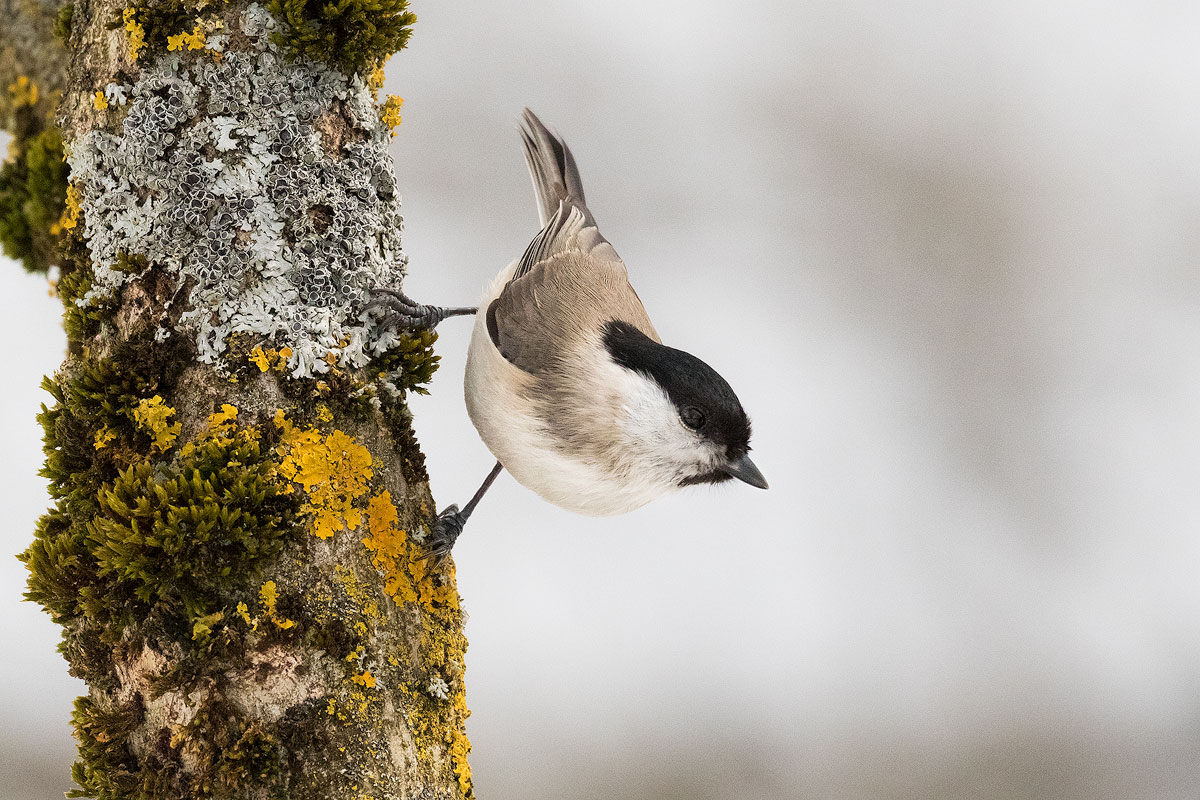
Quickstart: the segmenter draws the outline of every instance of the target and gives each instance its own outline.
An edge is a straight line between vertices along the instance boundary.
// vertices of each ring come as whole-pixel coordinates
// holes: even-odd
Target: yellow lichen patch
[[[220,428],[231,422],[236,422],[238,414],[238,408],[230,404],[222,404],[220,411],[210,415],[207,422],[207,426],[209,430],[215,432]]]
[[[372,93],[372,97],[376,96],[379,89],[383,86],[385,79],[385,67],[387,59],[386,58],[378,64],[372,72],[368,79],[368,86]]]
[[[384,590],[398,605],[417,601],[426,611],[431,611],[437,606],[457,609],[459,597],[451,581],[435,581],[436,571],[432,571],[425,555],[418,546],[411,542],[406,532],[398,526],[398,515],[389,491],[385,490],[371,498],[367,507],[367,538],[363,539],[363,544],[372,554],[372,562],[384,578]]]
[[[379,692],[366,692],[360,687],[373,688],[375,679],[368,671],[351,678],[352,683],[329,699],[326,706],[326,712],[347,725],[365,723],[373,717],[377,720],[382,708],[382,700]],[[369,679],[370,686],[366,685]]]
[[[93,108],[98,111],[107,109],[109,105],[106,99],[103,91],[96,91],[93,97]]]
[[[282,430],[281,443],[276,450],[282,459],[277,473],[286,480],[300,484],[308,495],[308,501],[301,510],[313,514],[313,534],[324,539],[343,529],[355,530],[362,521],[362,511],[353,504],[368,491],[368,483],[373,475],[371,453],[343,431],[335,430],[326,436],[314,429],[300,430],[289,421],[280,409],[275,415],[275,424]]]
[[[249,613],[249,608],[245,602],[238,602],[236,609],[238,614],[249,627],[254,631],[256,631],[258,626],[258,622],[257,618],[251,617]]]
[[[253,348],[248,357],[249,361],[257,366],[261,373],[273,368],[279,371],[285,370],[292,353],[291,348],[286,347],[278,350],[271,348],[264,349],[260,346]]]
[[[218,611],[199,618],[193,625],[192,640],[201,640],[207,637],[212,631],[213,626],[222,620],[224,615],[222,611]]]
[[[317,419],[321,422],[329,422],[333,420],[334,416],[330,408],[324,404],[320,404],[317,409]]]
[[[249,355],[249,360],[253,363],[258,366],[261,372],[266,372],[270,366],[270,361],[264,350],[260,347],[255,347]]]
[[[170,447],[181,431],[181,426],[179,422],[169,423],[169,418],[175,415],[175,409],[165,404],[160,396],[156,395],[151,398],[142,400],[133,412],[135,420],[139,427],[151,436],[153,447],[161,452],[165,452]]]
[[[460,790],[465,798],[473,795],[471,769],[469,765],[468,757],[471,747],[468,737],[460,725],[452,732],[449,750],[454,771],[457,777]],[[466,706],[464,693],[459,692],[456,698],[455,707],[457,712],[462,713],[460,719],[465,720],[469,715],[469,711]]]
[[[277,588],[274,580],[269,580],[260,587],[260,598],[265,613],[272,623],[281,629],[286,630],[297,624],[292,620],[285,618],[281,619],[277,614],[276,606],[278,601]]]
[[[77,226],[81,208],[81,192],[75,184],[71,182],[67,188],[64,209],[58,221],[51,225],[51,233],[57,236],[65,230],[73,229]]]
[[[26,106],[32,106],[36,104],[39,96],[38,86],[27,77],[22,75],[17,78],[13,83],[8,86],[8,92],[10,96],[10,107],[14,109]]]
[[[106,426],[96,432],[94,439],[94,446],[97,451],[107,446],[110,442],[116,438],[116,434]]]
[[[136,61],[142,50],[146,47],[145,30],[135,17],[136,9],[127,7],[123,12],[124,27],[129,36],[129,42],[128,55],[132,61]]]
[[[384,103],[379,110],[379,117],[382,123],[389,128],[392,136],[395,136],[395,128],[399,126],[402,120],[400,110],[403,103],[403,99],[394,95],[389,95]]]
[[[184,32],[179,34],[167,37],[168,49],[170,51],[195,50],[204,49],[206,45],[206,39],[204,27],[201,23],[197,23],[191,33]]]

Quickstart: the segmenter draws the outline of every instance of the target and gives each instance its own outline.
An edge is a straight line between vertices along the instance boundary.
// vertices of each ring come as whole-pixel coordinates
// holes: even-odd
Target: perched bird
[[[465,371],[465,395],[468,412],[483,441],[499,461],[476,494],[462,510],[452,504],[440,514],[427,544],[437,558],[446,555],[468,518],[501,469],[553,504],[586,515],[611,515],[631,511],[678,487],[736,479],[766,490],[767,482],[749,457],[750,422],[733,390],[717,372],[695,356],[662,344],[613,246],[602,236],[586,203],[577,164],[566,144],[526,108],[521,133],[543,225],[521,257],[502,269],[477,308],[440,308],[414,303],[399,291],[382,289],[368,307],[386,310],[380,324],[430,328],[448,316],[477,313]]]

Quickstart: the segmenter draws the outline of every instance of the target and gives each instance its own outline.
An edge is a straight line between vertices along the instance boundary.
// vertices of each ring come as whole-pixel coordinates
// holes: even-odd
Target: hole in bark
[[[308,209],[308,214],[313,226],[318,233],[325,233],[329,228],[332,223],[333,217],[333,211],[332,207],[322,204],[318,204]]]

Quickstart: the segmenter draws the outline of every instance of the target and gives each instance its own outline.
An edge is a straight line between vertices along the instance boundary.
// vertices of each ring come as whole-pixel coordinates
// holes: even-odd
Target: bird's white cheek
[[[695,464],[704,458],[696,435],[681,424],[675,407],[666,394],[656,383],[623,369],[619,381],[619,414],[617,425],[624,447],[635,462],[634,467],[661,482],[675,486],[680,478],[692,473]]]

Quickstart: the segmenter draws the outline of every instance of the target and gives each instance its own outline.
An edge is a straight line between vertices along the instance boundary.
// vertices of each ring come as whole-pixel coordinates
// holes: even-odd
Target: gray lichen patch
[[[90,292],[77,302],[82,308],[109,298],[139,274],[128,269],[131,257],[164,271],[179,288],[172,302],[185,308],[173,330],[193,340],[202,363],[218,363],[233,332],[260,337],[292,350],[287,367],[295,378],[327,372],[331,363],[358,368],[398,341],[391,333],[375,335],[358,313],[372,286],[398,286],[406,261],[400,242],[402,219],[387,146],[388,132],[380,123],[370,90],[357,75],[350,77],[313,61],[286,58],[270,40],[277,23],[261,6],[251,5],[239,25],[248,45],[244,51],[224,52],[229,36],[211,35],[204,50],[163,53],[142,63],[134,83],[108,85],[104,96],[125,115],[116,134],[93,129],[73,141],[69,159],[84,213],[84,238],[91,254],[94,277]]]

